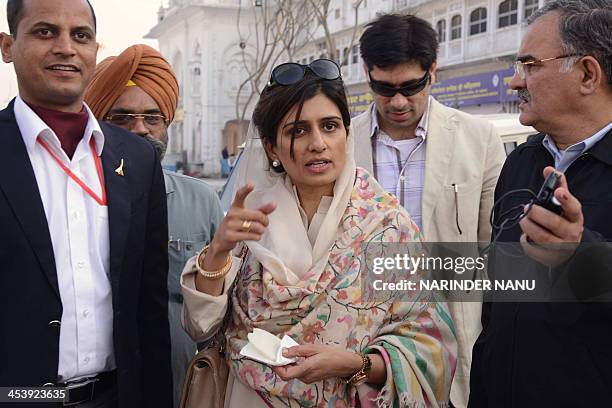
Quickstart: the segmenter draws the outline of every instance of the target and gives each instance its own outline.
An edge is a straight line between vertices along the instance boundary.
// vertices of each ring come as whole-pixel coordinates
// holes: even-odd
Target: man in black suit
[[[172,407],[172,391],[167,303],[167,215],[163,176],[157,155],[149,143],[127,131],[97,121],[83,101],[84,92],[94,72],[98,46],[95,40],[96,22],[93,10],[87,0],[8,0],[7,10],[10,32],[0,34],[2,60],[14,63],[20,93],[0,115],[0,387],[57,385],[68,387],[67,401],[80,407]]]
[[[517,55],[516,72],[510,84],[520,96],[520,121],[542,132],[520,146],[510,154],[502,170],[495,193],[496,202],[512,190],[527,189],[537,192],[547,175],[555,171],[561,174],[561,183],[554,193],[564,212],[560,215],[534,204],[519,224],[504,231],[493,228],[500,241],[520,242],[526,253],[539,264],[528,271],[542,272],[549,282],[562,286],[567,281],[575,303],[490,303],[483,307],[483,330],[474,348],[469,408],[594,407],[611,406],[612,358],[610,343],[612,336],[612,304],[589,302],[602,294],[609,295],[610,283],[609,247],[606,242],[612,240],[612,93],[612,2],[608,0],[557,0],[548,3],[532,15]],[[495,215],[495,224],[500,226],[505,212],[530,200],[520,191],[504,198]],[[514,263],[513,272],[523,272]],[[563,242],[563,248],[551,246]]]

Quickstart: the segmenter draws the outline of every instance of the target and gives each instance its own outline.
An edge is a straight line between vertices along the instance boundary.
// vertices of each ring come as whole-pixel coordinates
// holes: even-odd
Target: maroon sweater
[[[61,147],[71,160],[79,142],[82,138],[88,122],[88,115],[84,106],[79,113],[63,112],[31,105],[27,105],[54,131],[61,143]]]

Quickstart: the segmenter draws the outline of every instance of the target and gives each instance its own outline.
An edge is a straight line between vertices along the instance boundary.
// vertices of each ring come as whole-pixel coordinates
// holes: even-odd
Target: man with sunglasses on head
[[[85,98],[96,117],[128,130],[144,138],[157,149],[161,161],[166,150],[168,142],[168,128],[174,117],[178,103],[179,89],[176,77],[170,65],[159,52],[146,45],[133,45],[116,57],[109,57],[97,65],[92,82],[87,90]],[[208,185],[201,180],[164,170],[168,215],[168,248],[170,265],[168,275],[169,302],[168,307],[172,352],[172,365],[174,389],[174,407],[178,406],[185,374],[189,363],[198,348],[182,328],[181,321],[182,298],[179,280],[185,262],[210,242],[223,216],[218,196]]]
[[[396,196],[421,229],[425,240],[432,242],[485,242],[490,239],[491,227],[489,220],[495,185],[505,157],[502,143],[491,124],[460,111],[443,106],[430,96],[430,90],[436,76],[437,42],[435,31],[427,21],[412,15],[386,14],[368,24],[360,39],[360,47],[367,79],[372,91],[374,102],[367,111],[355,118],[353,123],[356,139],[356,164],[370,171],[385,189]],[[463,407],[467,405],[472,347],[480,331],[480,318],[481,304],[476,302],[464,303],[449,303],[456,330],[459,352],[457,367],[451,390],[451,402],[456,407]]]

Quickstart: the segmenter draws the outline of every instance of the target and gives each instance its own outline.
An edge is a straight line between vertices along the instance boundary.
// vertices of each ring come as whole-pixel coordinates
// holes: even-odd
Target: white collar
[[[32,150],[39,136],[52,145],[61,150],[61,143],[51,128],[24,102],[22,98],[18,95],[15,100],[14,107],[15,118],[28,152]],[[89,144],[90,139],[93,135],[99,157],[102,153],[104,145],[104,136],[99,124],[88,106],[84,103],[85,108],[88,114],[88,120],[83,137],[84,142]]]

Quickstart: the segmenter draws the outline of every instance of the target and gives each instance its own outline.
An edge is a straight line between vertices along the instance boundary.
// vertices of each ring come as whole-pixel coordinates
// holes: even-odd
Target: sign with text
[[[443,80],[433,85],[431,89],[431,93],[439,102],[451,107],[457,108],[470,105],[508,102],[518,100],[516,92],[509,88],[509,84],[514,74],[513,68]]]
[[[347,95],[351,116],[353,117],[365,112],[373,101],[372,95],[370,91],[364,91],[366,92],[361,92]]]
[[[472,105],[509,102],[518,100],[517,93],[508,86],[514,74],[513,68],[507,69],[472,75],[454,78],[441,81],[433,85],[431,89],[431,94],[436,100],[445,105],[456,108]],[[348,94],[348,99],[351,115],[355,116],[365,112],[373,101],[371,91],[367,91]]]

